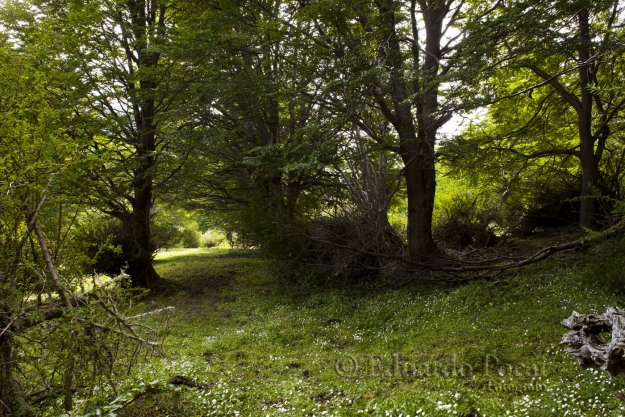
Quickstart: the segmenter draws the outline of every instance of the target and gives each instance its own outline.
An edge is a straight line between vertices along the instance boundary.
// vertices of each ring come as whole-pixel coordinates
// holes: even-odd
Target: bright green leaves
[[[58,175],[69,167],[82,146],[72,139],[74,119],[58,98],[62,91],[54,86],[54,74],[42,72],[28,50],[21,51],[5,46],[0,53],[0,139],[1,180],[6,191],[2,193],[5,198],[12,198],[12,193],[21,189],[31,189],[45,188],[51,176]]]

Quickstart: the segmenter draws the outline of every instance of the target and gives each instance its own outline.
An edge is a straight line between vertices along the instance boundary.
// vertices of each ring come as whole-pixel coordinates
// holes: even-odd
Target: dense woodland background
[[[127,0],[4,1],[0,15],[0,416],[36,415],[38,405],[59,398],[68,414],[75,406],[73,398],[112,382],[118,361],[130,369],[138,356],[158,346],[158,332],[124,310],[143,289],[167,286],[152,264],[156,252],[176,246],[229,245],[255,249],[278,263],[282,280],[294,286],[392,288],[417,280],[435,284],[481,279],[620,232],[622,225],[625,160],[625,5],[618,1],[310,0],[217,0],[195,1]],[[528,236],[564,226],[572,243],[520,249],[515,244]],[[40,366],[50,370],[46,376],[33,377]],[[80,352],[69,340],[82,337]]]

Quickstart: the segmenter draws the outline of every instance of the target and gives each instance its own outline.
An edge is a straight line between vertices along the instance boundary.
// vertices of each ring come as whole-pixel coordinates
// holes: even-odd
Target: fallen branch
[[[166,311],[170,311],[175,310],[175,307],[171,306],[170,306],[155,310],[153,310],[148,312],[133,316],[123,318],[126,320],[131,320],[140,318],[160,313]]]
[[[420,268],[431,271],[446,272],[459,275],[466,273],[477,272],[501,272],[506,270],[513,269],[537,263],[555,254],[573,250],[613,237],[625,232],[625,221],[623,221],[603,232],[595,234],[566,243],[547,247],[524,259],[512,262],[497,264],[488,264],[489,260],[485,260],[482,264],[471,265],[449,266],[442,265],[431,262],[425,262],[412,260],[403,256],[390,254],[366,251],[353,246],[341,244],[312,236],[292,226],[285,226],[296,231],[311,241],[355,252],[364,255],[395,260],[400,262],[408,266]],[[459,282],[477,279],[483,275],[476,276],[448,279],[444,279],[444,281],[453,282]],[[420,278],[417,280],[428,281],[442,281],[438,278]],[[489,262],[495,262],[503,258],[497,258]],[[445,258],[447,263],[453,260]]]

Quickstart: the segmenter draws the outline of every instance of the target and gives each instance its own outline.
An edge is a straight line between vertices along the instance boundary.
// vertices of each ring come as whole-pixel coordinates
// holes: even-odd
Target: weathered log
[[[568,319],[562,321],[562,325],[570,330],[563,338],[560,344],[569,346],[566,352],[574,354],[582,368],[596,367],[608,371],[611,376],[625,376],[625,311],[615,307],[609,307],[604,315],[580,314],[574,311]],[[611,333],[611,339],[603,341],[598,336],[603,333]]]

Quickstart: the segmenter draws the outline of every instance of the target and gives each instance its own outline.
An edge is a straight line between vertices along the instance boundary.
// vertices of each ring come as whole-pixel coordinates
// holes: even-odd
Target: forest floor
[[[323,290],[285,284],[275,264],[260,257],[255,251],[213,249],[171,250],[156,256],[156,269],[171,284],[163,294],[149,296],[137,308],[147,310],[171,305],[176,309],[167,317],[152,318],[153,324],[164,328],[163,353],[143,364],[131,383],[160,388],[160,394],[142,397],[117,414],[121,416],[432,416],[464,415],[473,407],[483,416],[625,416],[625,407],[614,395],[625,389],[623,380],[610,378],[605,371],[579,369],[575,358],[558,345],[566,330],[559,323],[574,312],[603,314],[608,306],[625,304],[625,241],[614,240],[583,251],[555,256],[547,261],[492,279],[451,287],[408,287],[397,290],[372,291],[339,289]],[[167,379],[181,374],[207,386],[203,389],[166,385]]]

